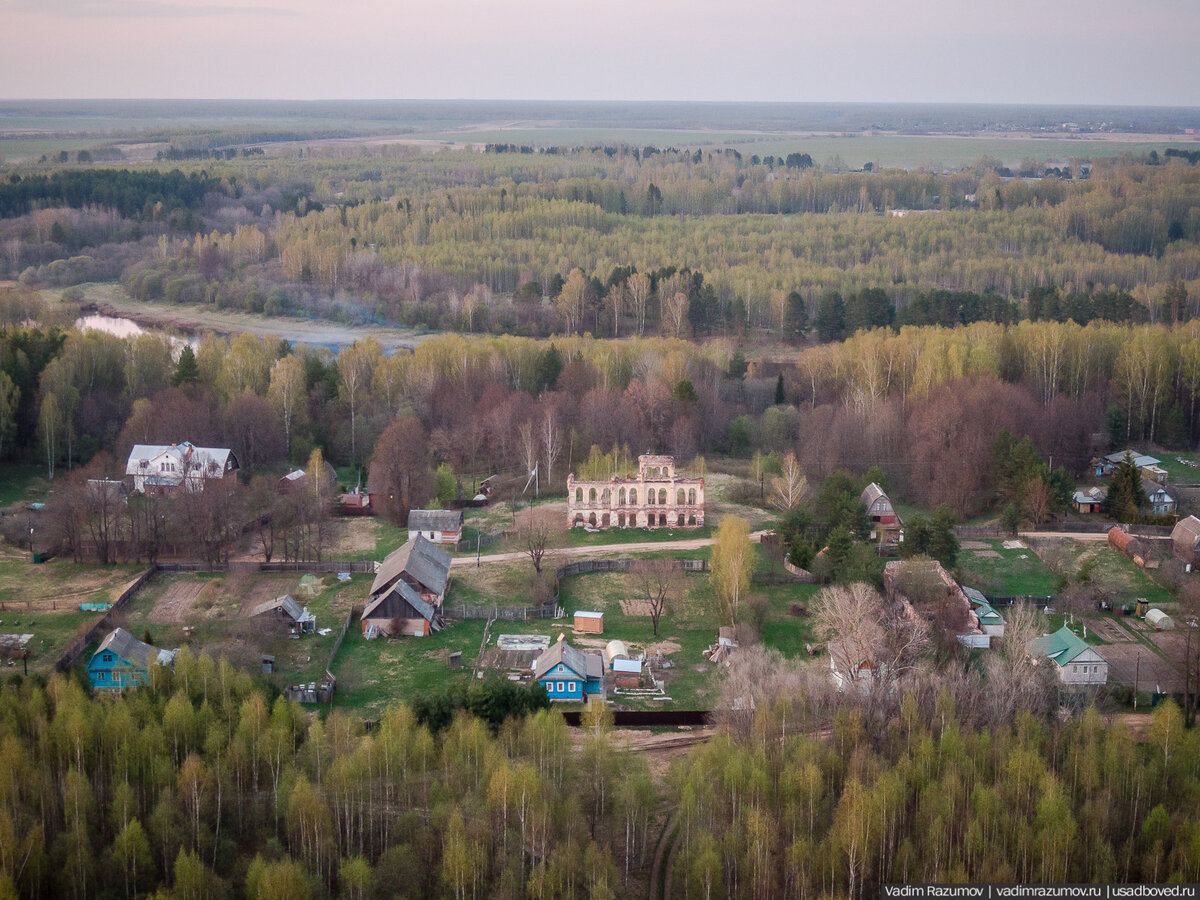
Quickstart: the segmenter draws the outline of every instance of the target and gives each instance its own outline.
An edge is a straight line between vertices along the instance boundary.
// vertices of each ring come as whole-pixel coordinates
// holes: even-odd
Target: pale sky
[[[122,98],[700,100],[1055,103],[1200,106],[1200,3],[1195,0],[877,0],[668,0],[497,0],[0,0],[0,96],[8,98]]]

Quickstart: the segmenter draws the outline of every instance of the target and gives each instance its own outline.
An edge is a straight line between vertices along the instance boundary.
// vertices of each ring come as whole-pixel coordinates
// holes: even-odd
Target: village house
[[[437,544],[455,545],[461,540],[463,525],[463,514],[461,510],[415,509],[409,512],[407,525],[409,540],[413,539],[420,535]]]
[[[1158,484],[1166,484],[1168,477],[1167,471],[1160,466],[1160,459],[1128,449],[1093,460],[1093,470],[1098,478],[1112,475],[1118,465],[1123,462],[1128,455],[1144,477]]]
[[[992,634],[983,628],[979,617],[966,589],[960,586],[937,560],[912,560],[906,561],[892,560],[884,565],[884,581],[885,595],[890,602],[899,602],[907,605],[910,610],[914,608],[909,598],[903,594],[899,583],[905,572],[912,572],[914,567],[924,566],[932,577],[941,583],[946,599],[952,604],[961,605],[962,619],[956,630],[957,640],[969,648],[990,648]],[[919,612],[928,619],[934,615],[935,611],[926,604]],[[982,595],[976,591],[977,596],[982,599]]]
[[[560,632],[558,641],[542,652],[534,662],[534,679],[545,688],[550,700],[579,701],[586,700],[587,695],[603,694],[603,661],[598,654],[586,654],[566,643],[564,637]]]
[[[872,523],[871,538],[879,542],[896,543],[900,540],[903,523],[888,496],[877,483],[872,482],[862,491],[861,498]]]
[[[1155,515],[1169,515],[1175,513],[1176,501],[1163,485],[1147,478],[1142,478],[1142,485],[1147,497],[1150,508]]]
[[[1006,623],[1002,615],[996,610],[982,593],[976,589],[964,586],[962,590],[967,597],[972,609],[979,621],[981,629],[990,637],[1002,638],[1004,636]]]
[[[208,483],[231,477],[240,466],[235,455],[230,449],[197,447],[186,441],[175,445],[134,445],[127,460],[126,477],[131,480],[133,491],[151,494],[201,493]]]
[[[289,593],[264,602],[254,607],[251,612],[251,618],[271,613],[288,621],[290,627],[301,633],[314,633],[316,626],[315,615],[306,608],[302,607]]]
[[[590,527],[600,529],[612,527],[699,527],[704,525],[704,479],[677,474],[673,456],[640,455],[638,473],[634,478],[614,476],[605,481],[576,481],[573,473],[568,475],[567,484],[568,508],[567,527]]]
[[[117,627],[104,638],[88,663],[87,670],[90,685],[96,689],[121,689],[147,683],[150,665],[172,665],[176,651],[163,650],[136,639],[129,632]]]
[[[836,641],[832,641],[827,644],[832,681],[838,692],[845,692],[852,689],[867,694],[877,681],[886,675],[886,668],[860,653],[856,652],[847,644]]]
[[[364,636],[372,637],[376,634],[426,636],[442,627],[441,609],[449,579],[451,556],[422,535],[418,535],[390,554],[378,567],[368,600],[361,617]]]
[[[1107,495],[1107,489],[1101,485],[1085,489],[1078,489],[1073,493],[1072,502],[1077,512],[1085,514],[1095,514],[1101,512],[1101,507]]]
[[[1108,662],[1094,649],[1065,625],[1056,632],[1037,638],[1031,646],[1031,652],[1037,657],[1047,657],[1055,666],[1056,673],[1061,683],[1069,685],[1104,685],[1108,680]]]
[[[1200,563],[1200,519],[1193,515],[1189,516],[1178,521],[1174,527],[1171,536],[1173,553],[1176,558],[1194,568]]]
[[[312,477],[303,469],[297,468],[290,471],[279,479],[277,483],[277,491],[282,494],[290,494],[313,486]],[[323,468],[323,480],[320,486],[328,489],[330,495],[337,481],[336,471],[330,463],[324,461]]]

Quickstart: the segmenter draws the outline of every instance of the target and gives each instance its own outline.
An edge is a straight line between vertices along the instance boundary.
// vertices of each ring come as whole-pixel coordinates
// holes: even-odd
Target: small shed
[[[603,613],[592,611],[577,611],[574,614],[573,625],[575,632],[594,633],[603,633]]]
[[[275,665],[275,656],[273,655],[263,654],[261,658],[262,660],[262,674],[267,675],[274,673]]]
[[[1157,631],[1172,630],[1175,626],[1173,619],[1161,610],[1156,608],[1152,608],[1146,613],[1145,620],[1147,624],[1152,626]]]
[[[618,659],[612,662],[616,686],[622,688],[635,688],[640,685],[641,679],[642,664],[640,660]]]

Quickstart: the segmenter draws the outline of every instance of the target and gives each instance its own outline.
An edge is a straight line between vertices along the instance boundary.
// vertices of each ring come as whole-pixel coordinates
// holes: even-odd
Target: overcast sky
[[[987,4],[974,0],[597,0],[157,0],[0,0],[0,95],[11,98],[432,98],[961,102],[1169,105],[1200,105],[1200,3],[1195,0],[1016,0]]]

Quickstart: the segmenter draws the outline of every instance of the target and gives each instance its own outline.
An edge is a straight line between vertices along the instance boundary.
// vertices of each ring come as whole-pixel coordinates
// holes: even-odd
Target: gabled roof
[[[1076,503],[1094,503],[1101,502],[1107,497],[1107,489],[1102,486],[1096,486],[1086,489],[1082,489],[1074,491],[1072,499]]]
[[[1032,649],[1035,653],[1043,654],[1055,662],[1058,666],[1063,667],[1092,648],[1065,625],[1053,634],[1044,635],[1033,642]]]
[[[411,531],[452,531],[461,530],[463,522],[463,514],[461,510],[443,510],[432,509],[428,510],[410,510],[407,528]]]
[[[101,641],[96,654],[106,651],[112,652],[128,663],[139,665],[146,665],[148,658],[152,660],[161,665],[170,663],[174,656],[173,651],[163,650],[138,640],[122,628],[116,628]]]
[[[126,475],[148,474],[149,461],[167,452],[181,462],[187,456],[190,460],[191,471],[203,474],[210,471],[223,475],[231,458],[235,469],[237,465],[237,459],[229,448],[212,448],[198,447],[185,441],[175,445],[149,445],[137,444],[132,447],[127,463]]]
[[[961,587],[970,602],[972,606],[987,605],[988,603],[986,596],[977,589],[965,586]]]
[[[252,609],[251,616],[256,616],[280,609],[296,622],[315,620],[315,616],[296,601],[292,596],[288,594],[259,604]]]
[[[363,620],[371,618],[407,618],[406,603],[431,625],[432,630],[440,630],[441,625],[438,621],[436,608],[425,601],[415,589],[405,581],[399,579],[391,589],[382,593],[367,603],[361,616]]]
[[[979,620],[981,625],[1002,625],[1005,621],[1002,615],[993,607],[988,603],[985,602],[975,607],[974,611]]]
[[[372,596],[387,590],[402,574],[406,573],[429,591],[439,595],[444,592],[451,565],[451,556],[422,535],[417,535],[385,558],[378,568],[371,590]]]
[[[877,500],[881,498],[887,499],[887,495],[877,483],[873,482],[866,486],[860,496],[862,501],[868,508]]]
[[[1171,535],[1172,542],[1182,543],[1194,550],[1200,547],[1200,520],[1195,515],[1190,515],[1176,523]]]
[[[1142,486],[1148,498],[1152,497],[1159,493],[1164,494],[1168,502],[1173,501],[1172,495],[1166,490],[1164,486],[1148,479],[1144,477],[1142,479]]]
[[[567,644],[565,640],[559,640],[553,644],[539,655],[535,662],[534,676],[535,680],[542,678],[555,666],[561,662],[574,673],[577,678],[585,681],[589,673],[588,662],[583,653]]]

